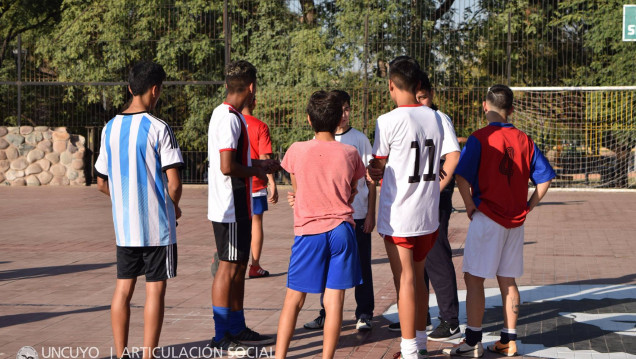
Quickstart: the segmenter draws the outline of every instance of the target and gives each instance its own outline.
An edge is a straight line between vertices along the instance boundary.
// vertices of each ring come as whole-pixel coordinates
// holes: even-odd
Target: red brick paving
[[[41,353],[43,347],[99,347],[101,357],[109,356],[112,343],[109,313],[109,306],[115,279],[115,244],[109,199],[92,187],[42,188],[0,188],[0,230],[2,241],[0,256],[0,358],[14,358],[19,348],[29,344]],[[519,285],[580,284],[636,284],[636,248],[634,240],[636,231],[636,192],[593,192],[551,191],[526,221],[525,274],[519,281]],[[214,247],[211,226],[207,219],[207,188],[194,186],[185,188],[182,204],[183,215],[178,228],[179,258],[178,277],[169,281],[166,301],[167,307],[160,345],[176,350],[204,346],[213,333],[210,297],[211,281],[210,266]],[[262,265],[273,274],[271,278],[247,279],[245,305],[248,325],[261,333],[275,334],[284,296],[287,265],[293,237],[291,209],[284,203],[278,203],[265,214],[265,241]],[[368,333],[357,333],[355,329],[353,291],[347,291],[345,302],[345,321],[336,358],[390,358],[399,348],[399,336],[386,330],[388,323],[381,315],[396,300],[393,285],[381,238],[375,234],[372,251],[376,314],[374,329]],[[290,350],[290,358],[321,357],[322,333],[302,330],[302,324],[313,319],[320,309],[318,295],[309,295],[300,317]],[[462,211],[451,216],[450,235],[460,290],[465,288],[461,275],[462,249],[469,220]],[[144,293],[142,278],[133,297],[129,346],[141,346]],[[429,342],[430,355],[442,357],[441,348],[449,344]],[[457,193],[454,197],[455,208],[464,209]],[[486,287],[496,287],[495,280],[487,280]],[[281,189],[281,199],[287,191]]]

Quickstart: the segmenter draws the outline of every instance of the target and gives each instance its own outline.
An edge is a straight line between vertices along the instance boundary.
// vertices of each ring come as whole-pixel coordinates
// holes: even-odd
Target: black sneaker
[[[454,327],[448,322],[441,319],[440,325],[432,332],[428,335],[428,339],[432,341],[444,341],[461,337],[462,333],[458,325]]]
[[[312,330],[323,329],[325,320],[325,317],[319,315],[317,318],[312,321],[305,323],[303,327],[306,329]]]
[[[397,332],[401,332],[401,329],[400,322],[397,322],[389,324],[388,329],[390,331]],[[427,322],[426,331],[431,330],[433,329],[431,321],[430,315],[431,314],[427,315]]]
[[[233,339],[238,342],[245,345],[262,345],[273,344],[275,341],[274,337],[262,335],[256,332],[251,329],[247,327],[239,333],[233,336]]]
[[[244,357],[253,357],[255,349],[254,347],[249,347],[242,344],[237,341],[231,336],[227,333],[219,342],[215,341],[214,338],[211,339],[208,345],[212,350],[217,351],[222,353],[220,354],[225,354],[229,357],[241,358]]]

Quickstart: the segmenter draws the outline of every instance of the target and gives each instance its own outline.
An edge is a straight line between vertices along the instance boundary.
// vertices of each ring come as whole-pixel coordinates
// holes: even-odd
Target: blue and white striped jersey
[[[170,168],[184,166],[183,158],[175,136],[171,128],[163,121],[145,112],[130,114],[120,114],[111,119],[103,129],[101,141],[100,153],[95,165],[98,176],[108,180],[117,245],[127,247],[163,246],[176,243],[176,222],[174,205],[168,193],[165,171]]]

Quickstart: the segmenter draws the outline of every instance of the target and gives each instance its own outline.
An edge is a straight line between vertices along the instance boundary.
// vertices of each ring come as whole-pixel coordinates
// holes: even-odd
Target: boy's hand
[[[440,168],[439,177],[440,177],[440,181],[444,179],[445,178],[447,174],[443,169],[444,168]]]
[[[289,203],[290,207],[294,208],[295,202],[295,192],[288,192],[287,195],[288,205]]]
[[[370,178],[374,181],[379,181],[383,178],[384,170],[383,166],[382,165],[378,159],[374,158],[374,159],[370,160],[369,165],[367,168],[367,173]]]
[[[363,232],[366,233],[372,233],[372,232],[375,227],[375,215],[371,213],[368,213],[366,217],[363,226]]]
[[[175,215],[176,219],[178,219],[182,216],[182,212],[179,206],[175,206]]]
[[[468,218],[472,221],[473,214],[474,214],[476,210],[477,210],[475,205],[474,202],[471,201],[470,203],[466,204],[466,210]]]
[[[266,174],[272,174],[280,170],[281,169],[280,162],[276,160],[270,159],[261,159],[263,160],[253,161],[253,166],[258,167],[264,170]]]
[[[257,174],[254,176],[256,177],[263,181],[266,185],[268,182],[268,178],[266,173],[264,169],[260,167],[257,166],[252,168],[254,168],[257,170]]]
[[[278,193],[276,184],[273,181],[268,184],[269,189],[268,202],[274,204],[276,204],[278,201]]]

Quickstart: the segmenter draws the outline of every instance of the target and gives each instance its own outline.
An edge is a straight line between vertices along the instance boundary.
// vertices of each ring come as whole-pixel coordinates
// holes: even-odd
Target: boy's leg
[[[243,309],[244,279],[247,266],[247,262],[231,262],[220,260],[218,269],[214,278],[211,294],[213,307],[224,308],[228,308],[228,312],[220,316],[228,316],[225,318],[218,318],[219,320],[227,322],[226,325],[221,325],[221,330],[230,331],[229,322],[229,311],[238,311]],[[225,333],[216,333],[215,340],[219,341],[224,337]]]
[[[130,300],[131,300],[136,282],[136,278],[130,279],[117,279],[116,285],[111,304],[111,321],[114,339],[114,343],[117,356],[119,358],[123,355],[124,349],[127,345],[129,329],[130,313]]]
[[[165,304],[166,280],[161,281],[151,282],[146,282],[146,300],[144,308],[144,348],[143,359],[153,358],[152,349],[158,347],[159,340],[163,321]]]
[[[467,289],[466,304],[467,320],[466,341],[468,345],[473,346],[482,341],[482,333],[481,329],[485,307],[484,282],[485,278],[475,276],[465,271],[464,276]]]
[[[416,314],[415,303],[415,278],[413,256],[412,250],[399,246],[394,243],[384,240],[385,246],[394,278],[398,300],[398,313],[401,325],[402,338],[411,339],[415,338],[415,318]]]
[[[374,306],[374,297],[373,282],[371,260],[371,234],[363,232],[364,219],[360,220],[355,220],[356,224],[355,230],[363,282],[362,284],[355,287],[356,310],[355,314],[357,319],[362,319],[371,320],[373,316]]]
[[[256,267],[260,267],[260,259],[262,250],[263,242],[263,214],[254,214],[252,217],[252,227],[251,260],[251,265]]]
[[[279,321],[276,346],[275,357],[280,359],[286,357],[290,342],[296,325],[298,313],[302,308],[304,304],[306,293],[301,292],[288,288]]]
[[[520,299],[520,295],[516,283],[515,278],[497,276],[497,278],[501,293],[504,319],[504,328],[512,329],[516,329],[516,325],[519,313]]]
[[[429,306],[428,304],[429,292],[424,278],[426,259],[419,262],[414,262],[415,274],[415,289],[416,317],[415,327],[416,331],[426,331],[428,310]]]
[[[335,352],[341,330],[343,311],[343,307],[345,290],[326,288],[324,294],[324,302],[326,314],[323,335],[323,358],[332,358]]]

